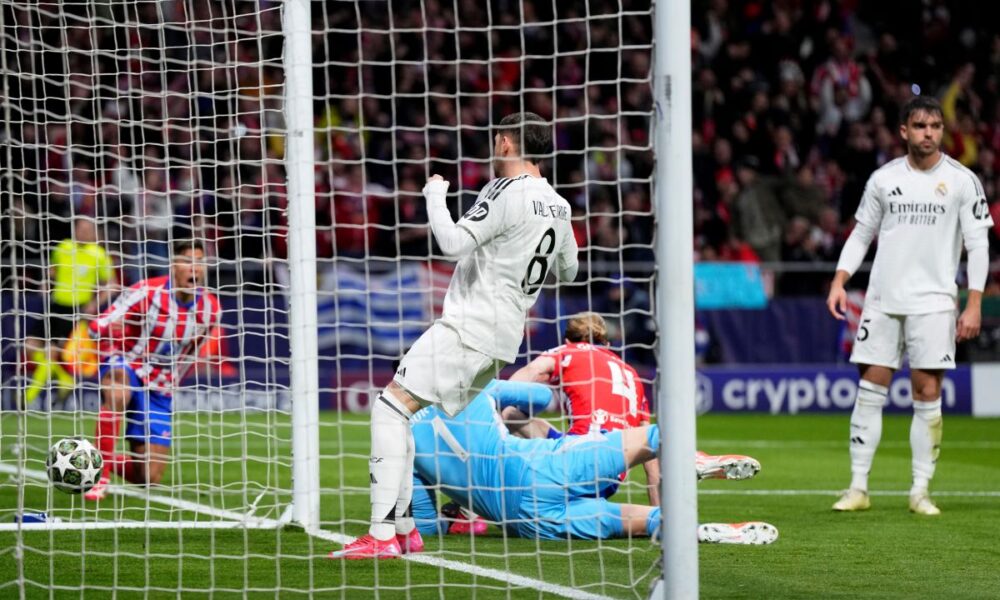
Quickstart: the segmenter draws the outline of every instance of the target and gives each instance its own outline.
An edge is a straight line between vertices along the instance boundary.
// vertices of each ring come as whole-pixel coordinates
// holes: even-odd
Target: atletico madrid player
[[[650,412],[643,386],[635,369],[608,348],[607,324],[598,313],[584,312],[569,319],[565,335],[565,343],[544,353],[512,375],[511,381],[532,381],[559,384],[569,400],[571,425],[566,435],[588,435],[593,433],[632,429],[650,424]],[[754,475],[760,467],[756,460],[742,455],[713,455],[698,451],[695,461],[699,479],[741,479]],[[510,431],[519,437],[556,439],[564,435],[546,421],[529,417],[513,406],[507,406],[501,413]],[[660,468],[657,457],[643,464],[647,482],[647,491],[651,505],[659,505]],[[603,486],[602,495],[607,497],[617,491],[617,484]],[[626,475],[623,471],[618,477],[622,482]]]
[[[606,321],[597,313],[585,312],[573,316],[567,324],[564,344],[549,350],[512,375],[511,380],[558,383],[569,401],[570,425],[566,435],[584,435],[593,430],[600,431],[623,430],[650,424],[649,409],[643,386],[635,369],[608,348]],[[556,438],[564,435],[542,419],[529,419],[512,406],[503,411],[504,420],[515,434],[527,438],[547,437]],[[647,479],[650,504],[658,506],[660,473],[658,458],[643,463]],[[618,486],[609,486],[604,493],[610,495]],[[625,472],[618,479],[624,480]]]
[[[217,297],[203,288],[206,273],[203,244],[195,240],[181,240],[174,243],[169,276],[148,279],[135,284],[120,295],[115,302],[90,325],[90,337],[99,346],[102,358],[100,370],[101,406],[96,429],[96,444],[104,459],[105,469],[98,484],[84,495],[87,500],[99,500],[105,497],[112,471],[130,483],[155,484],[161,480],[171,443],[171,394],[195,360],[199,348],[219,322],[220,306]],[[115,454],[123,413],[127,420],[125,435],[130,445],[130,456]]]

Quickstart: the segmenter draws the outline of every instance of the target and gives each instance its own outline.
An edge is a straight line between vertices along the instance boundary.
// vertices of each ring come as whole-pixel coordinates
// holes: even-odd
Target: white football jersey
[[[950,157],[944,155],[932,169],[923,171],[913,168],[905,156],[888,163],[870,175],[855,220],[878,231],[878,245],[865,304],[888,314],[921,314],[950,310],[956,308],[957,292],[956,279],[964,234],[993,225],[983,188],[975,174]]]
[[[463,343],[486,355],[509,363],[514,361],[521,343],[527,312],[534,303],[548,273],[576,272],[578,249],[571,226],[571,209],[569,203],[555,192],[546,179],[522,175],[518,177],[494,179],[483,188],[476,202],[456,224],[472,234],[477,246],[474,251],[460,260],[451,279],[443,307],[442,322],[456,329]]]

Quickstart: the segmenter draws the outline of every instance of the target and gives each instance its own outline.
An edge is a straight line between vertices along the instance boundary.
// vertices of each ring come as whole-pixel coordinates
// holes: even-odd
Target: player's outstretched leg
[[[698,526],[698,541],[704,543],[740,544],[749,545],[757,545],[770,544],[778,539],[778,529],[767,522],[745,522],[732,524],[720,523],[706,523]]]
[[[882,412],[887,396],[888,388],[862,378],[859,382],[857,397],[850,423],[850,448],[852,479],[849,489],[845,491],[833,506],[833,510],[844,512],[866,510],[871,507],[868,492],[868,478],[882,432]]]
[[[744,480],[754,477],[761,469],[760,463],[755,459],[748,456],[731,454],[723,455],[710,455],[699,450],[696,454],[696,469],[698,480],[711,479]]]

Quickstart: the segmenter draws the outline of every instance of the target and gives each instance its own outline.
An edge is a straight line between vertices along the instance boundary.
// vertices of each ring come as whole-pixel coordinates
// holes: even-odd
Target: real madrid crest
[[[943,197],[947,196],[948,190],[946,184],[943,182],[939,182],[935,189],[936,196]]]

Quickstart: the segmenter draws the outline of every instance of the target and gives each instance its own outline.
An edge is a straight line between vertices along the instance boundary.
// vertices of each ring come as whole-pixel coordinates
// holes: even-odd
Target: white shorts
[[[897,369],[901,368],[904,348],[908,356],[910,368],[930,370],[955,368],[956,333],[957,314],[955,310],[915,315],[889,315],[875,309],[865,308],[861,316],[861,320],[850,360],[852,363],[881,366]]]
[[[500,369],[507,364],[463,345],[456,330],[437,321],[405,353],[394,376],[394,381],[423,404],[435,403],[451,417],[462,411],[488,383],[499,375]]]

